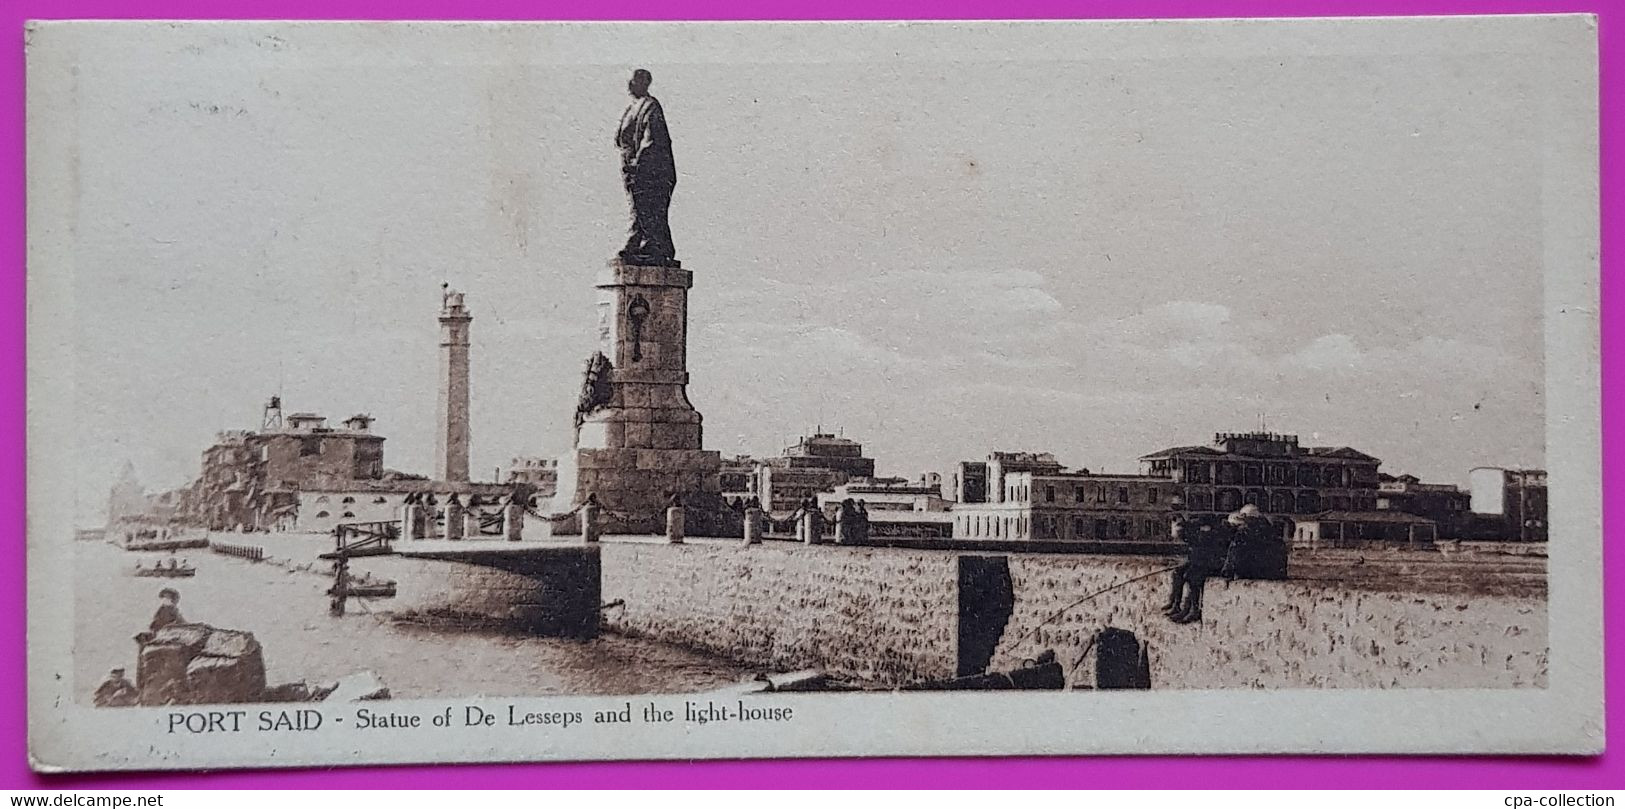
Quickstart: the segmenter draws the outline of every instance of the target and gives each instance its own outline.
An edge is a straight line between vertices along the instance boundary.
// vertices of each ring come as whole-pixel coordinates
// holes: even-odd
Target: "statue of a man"
[[[630,263],[675,265],[675,250],[668,222],[667,213],[676,180],[670,137],[660,102],[647,92],[653,78],[647,70],[637,69],[628,83],[628,90],[633,99],[621,117],[615,140],[621,153],[623,182],[630,199],[631,219],[629,238],[619,256]]]

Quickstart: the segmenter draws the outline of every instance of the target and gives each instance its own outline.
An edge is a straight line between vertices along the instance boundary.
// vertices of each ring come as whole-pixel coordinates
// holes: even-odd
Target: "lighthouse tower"
[[[469,331],[472,318],[465,307],[464,294],[443,285],[442,306],[439,317],[441,328],[439,376],[438,417],[435,470],[438,480],[466,483],[469,479]]]

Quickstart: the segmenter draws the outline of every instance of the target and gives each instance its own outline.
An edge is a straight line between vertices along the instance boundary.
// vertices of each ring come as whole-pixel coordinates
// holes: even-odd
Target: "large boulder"
[[[266,676],[261,646],[251,633],[213,627],[206,624],[180,624],[166,627],[153,634],[141,647],[136,682],[143,705],[231,703],[260,701],[266,692]]]

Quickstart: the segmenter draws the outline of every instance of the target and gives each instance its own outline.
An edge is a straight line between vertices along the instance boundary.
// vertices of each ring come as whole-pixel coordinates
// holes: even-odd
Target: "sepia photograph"
[[[32,23],[28,33],[30,746],[39,771],[576,759],[1124,753],[1597,753],[1602,737],[1595,20],[1581,17],[884,24],[72,22]]]

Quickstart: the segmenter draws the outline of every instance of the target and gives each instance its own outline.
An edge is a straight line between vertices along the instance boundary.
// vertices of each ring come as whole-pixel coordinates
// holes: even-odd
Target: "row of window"
[[[1170,537],[1171,517],[1134,519],[1123,517],[1093,517],[1074,515],[1069,518],[1058,515],[1017,516],[975,515],[956,520],[956,535],[968,538],[1023,539],[1126,540],[1136,538],[1161,539]]]
[[[1335,495],[1323,496],[1317,492],[1265,492],[1258,490],[1219,489],[1215,491],[1193,490],[1189,492],[1184,508],[1191,511],[1234,511],[1245,505],[1256,505],[1264,512],[1274,514],[1312,514],[1327,510],[1371,510],[1376,508],[1376,495]]]
[[[1182,464],[1184,482],[1256,485],[1308,485],[1338,487],[1347,487],[1357,482],[1376,483],[1376,467],[1342,465],[1304,464],[1283,463],[1279,464],[1239,464],[1232,462],[1212,462],[1197,461]]]
[[[1106,483],[1096,483],[1091,485],[1079,484],[1072,486],[1072,502],[1079,504],[1089,503],[1131,505],[1135,499],[1146,505],[1155,505],[1161,501],[1161,491],[1156,487],[1147,487],[1139,489],[1143,494],[1131,497],[1131,487],[1121,485],[1113,486]],[[1007,500],[1015,502],[1030,502],[1031,492],[1027,484],[1012,483],[1007,489]],[[1054,484],[1044,484],[1043,489],[1043,500],[1047,503],[1057,503],[1058,487]]]
[[[388,504],[389,500],[383,496],[379,496],[370,501],[374,504]],[[342,504],[352,504],[358,502],[354,496],[344,496],[341,501]],[[330,502],[330,498],[326,495],[320,495],[315,499],[314,503],[326,503]]]

